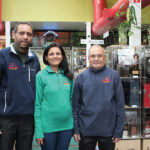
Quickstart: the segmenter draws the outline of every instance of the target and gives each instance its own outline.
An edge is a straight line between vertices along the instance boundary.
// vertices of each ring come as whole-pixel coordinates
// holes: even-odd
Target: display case
[[[142,144],[143,142],[142,146],[142,150],[150,150],[150,46],[144,46],[141,48],[142,54],[141,64],[142,68],[142,89],[143,87],[142,97],[143,101],[142,102]]]
[[[41,68],[42,71],[46,66],[43,62],[43,52],[44,52],[42,47],[30,47],[30,50],[34,52],[37,56],[39,60]]]
[[[117,45],[119,46],[111,46],[107,47],[107,50],[111,51],[111,67],[119,72],[122,82],[124,93],[125,101],[126,119],[124,127],[123,136],[122,140],[123,139],[133,139],[137,140],[137,139],[141,138],[141,76],[140,65],[140,61],[139,56],[140,58],[141,53],[140,53],[134,49],[129,47],[130,46],[123,46]],[[135,54],[136,54],[138,58],[134,59]]]
[[[127,150],[129,149],[150,150],[150,96],[150,46],[138,46],[134,48],[124,45],[113,45],[115,46],[110,46],[106,48],[111,52],[111,67],[119,72],[121,77],[124,92],[125,100],[126,119],[124,127],[123,136],[120,143],[118,144],[117,145],[116,150]],[[127,142],[131,142],[132,148],[128,146]],[[139,148],[135,146],[139,143]],[[120,145],[121,143],[122,147]]]
[[[84,48],[76,47],[72,47],[72,51],[73,55],[72,54],[73,60],[73,67],[74,73],[75,79],[77,75],[86,68],[86,49]]]
[[[141,96],[142,98],[141,85],[141,69],[140,62],[141,52],[135,49],[125,45],[113,45],[106,48],[106,50],[111,52],[111,60],[110,67],[118,71],[120,74],[121,79],[123,87],[125,100],[125,110],[126,118],[124,126],[123,135],[123,136],[120,142],[116,144],[115,150],[141,150],[141,117],[142,101]]]
[[[73,56],[73,52],[71,47],[63,47],[64,50],[67,57],[67,59],[69,64],[69,68],[73,73],[73,68],[74,64],[73,66],[74,62],[73,59],[74,61]]]

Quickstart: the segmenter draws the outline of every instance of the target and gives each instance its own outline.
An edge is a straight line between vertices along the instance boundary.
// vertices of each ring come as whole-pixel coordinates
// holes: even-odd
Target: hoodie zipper
[[[30,66],[28,66],[28,77],[29,83],[31,81],[31,77]]]
[[[57,74],[58,84],[58,88],[60,88],[59,83],[58,72]]]
[[[7,92],[5,92],[4,99],[5,102],[4,107],[4,113],[6,111],[7,105]]]

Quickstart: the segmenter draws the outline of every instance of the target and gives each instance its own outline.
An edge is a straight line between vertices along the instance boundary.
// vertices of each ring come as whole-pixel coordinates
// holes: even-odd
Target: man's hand
[[[0,130],[0,134],[2,134],[1,128]]]
[[[112,140],[114,143],[121,141],[120,140],[120,138],[117,138],[113,137]]]
[[[73,136],[75,140],[75,141],[79,143],[81,139],[80,136],[80,134],[74,134]]]
[[[41,145],[43,145],[43,138],[40,138],[36,139],[36,142]]]

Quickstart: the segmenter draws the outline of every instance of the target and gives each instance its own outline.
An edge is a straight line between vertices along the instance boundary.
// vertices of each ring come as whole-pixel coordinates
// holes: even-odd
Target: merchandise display
[[[139,111],[133,110],[129,111],[128,109],[126,112],[126,121],[128,125],[128,138],[139,138],[140,136],[140,120],[138,120],[138,117],[140,117]],[[124,139],[124,136],[123,137]]]
[[[41,68],[42,71],[46,66],[43,62],[43,51],[42,47],[30,47],[30,50],[34,52],[34,54],[35,52],[39,60]]]
[[[6,48],[5,47],[6,43],[5,40],[5,36],[4,35],[0,35],[0,49]]]
[[[111,66],[112,68],[117,70],[120,74],[124,91],[125,98],[126,120],[123,133],[123,138],[115,148],[119,150],[120,146],[119,148],[120,143],[124,145],[124,149],[127,150],[131,148],[131,146],[126,145],[129,141],[127,140],[132,140],[132,143],[136,142],[138,143],[134,145],[133,144],[132,149],[141,150],[146,150],[150,148],[147,144],[148,140],[150,143],[150,47],[148,46],[141,46],[134,48],[130,48],[129,46],[125,45],[113,45],[106,48],[111,52]],[[140,144],[138,149],[136,145]]]
[[[125,100],[125,104],[128,106],[133,107],[139,107],[140,105],[140,96],[141,98],[140,91],[140,80],[136,78],[122,78],[122,83],[124,91]]]
[[[69,64],[69,68],[73,73],[73,59],[72,54],[73,56],[72,51],[70,47],[63,47],[66,55],[67,57],[67,59]]]
[[[142,137],[144,138],[143,141],[144,144],[144,140],[148,140],[149,139],[150,141],[150,46],[145,46],[144,48],[144,45],[141,49],[142,58],[141,59],[141,66],[142,82],[142,87],[143,91],[142,94],[142,98],[143,102],[142,100],[143,105],[142,110]],[[145,146],[143,143],[143,146],[148,148],[149,148],[148,144],[147,146]],[[144,148],[143,149],[144,150]]]
[[[143,88],[144,92],[143,95],[143,107],[145,108],[149,108],[150,106],[150,83],[148,84],[149,83],[144,83]]]
[[[75,79],[76,77],[79,73],[85,69],[86,65],[86,50],[87,49],[83,48],[74,47],[72,48],[74,61],[73,60],[74,68],[73,66],[74,72],[74,73]]]

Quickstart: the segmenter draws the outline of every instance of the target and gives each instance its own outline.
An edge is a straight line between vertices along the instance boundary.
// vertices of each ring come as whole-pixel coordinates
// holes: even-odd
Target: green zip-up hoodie
[[[71,129],[73,129],[73,120],[71,103],[72,103],[73,83],[73,82],[64,75],[63,71],[59,70],[56,74],[50,67],[51,66],[47,66],[44,70],[40,71],[36,76],[36,92],[35,111],[34,115],[35,121],[35,138],[44,138],[44,133],[49,133],[53,132],[66,130]]]

